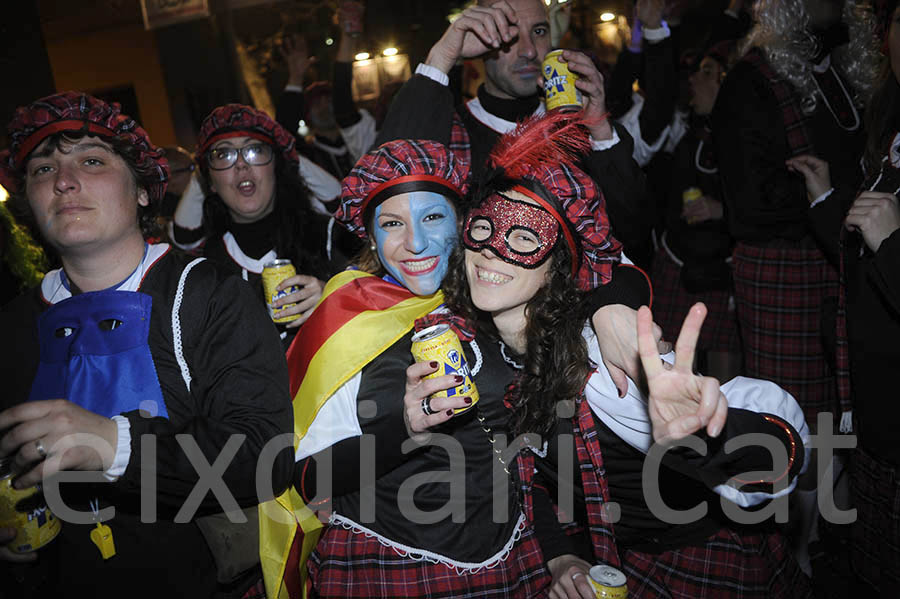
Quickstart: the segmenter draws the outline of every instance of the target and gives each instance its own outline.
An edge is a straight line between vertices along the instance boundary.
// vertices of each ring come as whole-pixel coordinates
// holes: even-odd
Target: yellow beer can
[[[12,487],[13,477],[12,458],[0,459],[0,527],[17,529],[17,537],[7,546],[12,552],[23,553],[34,551],[46,545],[56,537],[61,529],[61,523],[50,511],[38,486],[20,490]]]
[[[683,191],[682,196],[683,206],[700,199],[703,194],[701,189],[697,187],[689,187]],[[695,219],[691,218],[687,219],[688,224],[694,224]]]
[[[606,565],[594,565],[589,571],[588,580],[593,588],[597,599],[627,599],[628,591],[627,593],[626,578],[624,573],[613,567]]]
[[[573,110],[580,109],[583,105],[582,92],[575,87],[577,76],[569,70],[567,63],[560,61],[563,50],[554,50],[547,54],[542,65],[542,70],[544,81],[544,88],[546,107],[548,111],[556,109]]]
[[[268,311],[274,322],[279,323],[285,323],[295,320],[302,315],[298,314],[286,316],[281,315],[285,310],[297,304],[288,304],[277,308],[273,307],[273,302],[297,291],[301,288],[295,285],[280,291],[276,290],[277,286],[286,279],[296,275],[296,269],[288,259],[276,259],[264,265],[262,275],[262,282]]]
[[[446,375],[457,375],[463,377],[463,382],[458,386],[434,393],[431,397],[449,397],[464,396],[472,398],[472,403],[467,407],[455,409],[455,415],[468,410],[478,402],[479,394],[474,382],[459,339],[455,332],[446,324],[438,324],[424,329],[413,336],[411,352],[416,361],[425,362],[436,361],[439,365],[438,370],[424,378],[433,378]]]

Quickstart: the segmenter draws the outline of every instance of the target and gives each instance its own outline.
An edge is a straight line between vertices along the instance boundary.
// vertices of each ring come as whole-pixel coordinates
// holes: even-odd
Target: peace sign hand
[[[664,363],[659,356],[652,332],[652,315],[649,308],[642,306],[638,312],[638,347],[649,390],[648,409],[655,441],[664,444],[683,438],[705,427],[710,437],[716,437],[724,427],[727,415],[728,404],[720,389],[718,379],[694,374],[692,368],[696,346],[702,324],[708,310],[703,303],[697,303],[690,310],[684,322],[675,346],[676,357],[674,366]]]

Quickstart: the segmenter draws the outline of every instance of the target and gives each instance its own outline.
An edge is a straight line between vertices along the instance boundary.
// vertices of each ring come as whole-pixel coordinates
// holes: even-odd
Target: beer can
[[[296,270],[290,261],[285,259],[276,259],[264,265],[262,276],[262,281],[267,307],[273,321],[277,323],[285,323],[295,320],[301,316],[300,314],[281,316],[284,311],[295,304],[289,304],[277,308],[273,307],[273,302],[297,291],[301,288],[295,285],[279,291],[276,290],[277,286],[286,279],[296,275]]]
[[[601,564],[593,566],[589,571],[588,580],[594,590],[596,599],[626,599],[628,594],[626,583],[626,578],[623,572],[613,567]]]
[[[700,199],[703,195],[702,190],[696,187],[689,187],[683,191],[682,196],[683,206]],[[688,218],[687,221],[689,224],[693,224],[696,219]]]
[[[446,375],[457,375],[463,377],[463,381],[460,385],[434,393],[431,397],[447,397],[466,396],[472,398],[472,403],[468,406],[453,410],[457,414],[466,411],[476,404],[479,399],[479,394],[473,380],[459,339],[455,332],[446,324],[438,324],[424,329],[413,336],[411,352],[416,361],[425,362],[436,361],[439,365],[438,370],[424,378],[433,378]]]
[[[17,529],[17,535],[7,546],[12,552],[23,553],[33,551],[45,546],[57,536],[61,529],[61,523],[52,513],[48,507],[38,486],[22,489],[16,489],[12,487],[13,477],[12,465],[13,459],[9,457],[0,459],[0,527]]]
[[[583,105],[582,92],[575,87],[577,76],[569,70],[567,63],[560,61],[563,50],[554,50],[547,54],[542,64],[542,71],[544,79],[544,88],[546,107],[548,111],[553,109],[574,110],[580,109]]]
[[[357,36],[361,34],[363,30],[363,19],[364,7],[360,2],[352,0],[342,2],[341,7],[344,32],[353,36]]]

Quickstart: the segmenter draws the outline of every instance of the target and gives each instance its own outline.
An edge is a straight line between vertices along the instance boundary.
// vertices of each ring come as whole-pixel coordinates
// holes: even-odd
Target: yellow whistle
[[[91,540],[99,549],[104,560],[106,560],[114,556],[116,552],[112,532],[109,526],[97,522],[97,526],[91,531],[90,536]]]

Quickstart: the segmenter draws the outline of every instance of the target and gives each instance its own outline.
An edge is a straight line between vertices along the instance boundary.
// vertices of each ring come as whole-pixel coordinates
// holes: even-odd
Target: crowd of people
[[[302,37],[288,36],[282,48],[289,77],[275,117],[242,103],[216,107],[199,125],[197,151],[163,150],[120,107],[79,91],[56,93],[19,108],[8,125],[10,145],[0,155],[0,182],[11,196],[0,211],[0,254],[6,299],[1,315],[3,377],[9,385],[0,407],[0,507],[21,517],[0,523],[1,595],[28,598],[61,595],[299,599],[303,597],[596,597],[596,565],[610,566],[630,598],[813,597],[852,591],[894,598],[900,589],[900,453],[890,440],[895,414],[887,377],[899,353],[889,334],[900,326],[900,61],[900,7],[896,0],[731,0],[716,20],[693,35],[682,2],[636,0],[628,39],[614,65],[604,64],[588,49],[561,52],[583,101],[580,110],[545,109],[541,61],[565,36],[567,10],[536,0],[478,0],[451,23],[409,80],[371,113],[351,100],[353,36],[341,35],[332,81],[307,82],[311,58]],[[416,361],[412,342],[437,329],[460,343],[447,357]],[[451,83],[463,61],[481,60],[485,77],[474,98],[460,99]],[[39,516],[63,522],[53,541],[29,547],[19,528]],[[264,268],[279,258],[296,269],[267,297]],[[34,488],[37,495],[13,501],[13,491]]]

